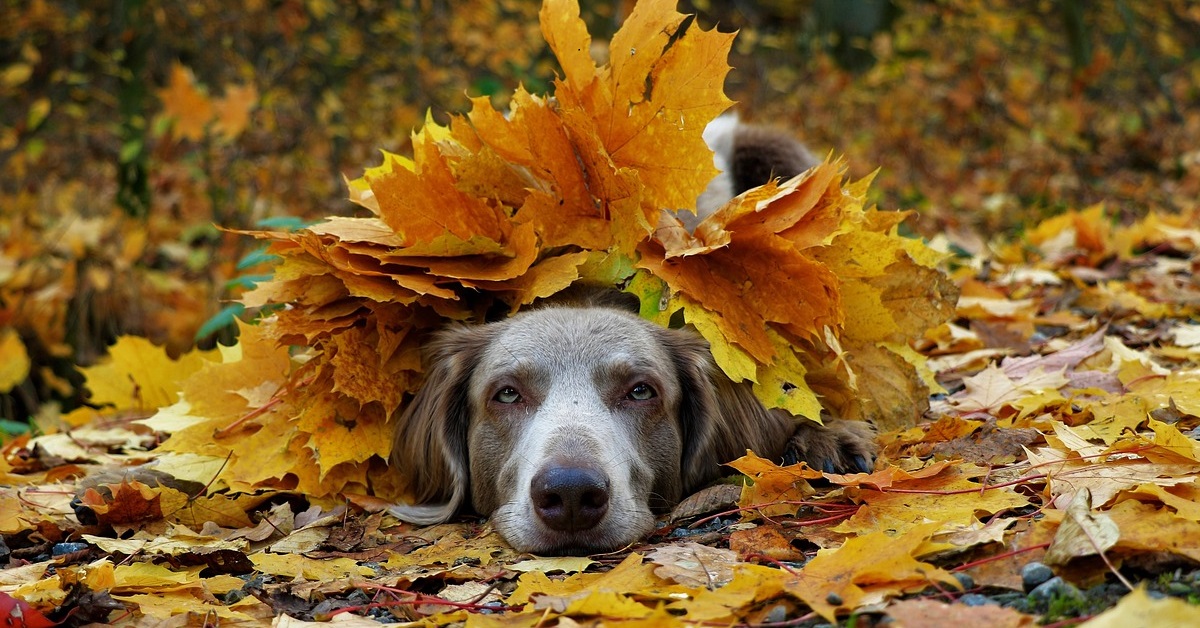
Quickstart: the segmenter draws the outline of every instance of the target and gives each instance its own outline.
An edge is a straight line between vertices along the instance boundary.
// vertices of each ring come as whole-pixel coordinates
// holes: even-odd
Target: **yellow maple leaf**
[[[192,351],[175,360],[171,359],[164,350],[144,338],[123,335],[109,350],[107,361],[96,366],[83,368],[87,387],[91,392],[90,399],[93,403],[112,406],[119,410],[134,410],[147,411],[176,404],[185,381],[206,364],[216,359],[215,352]]]
[[[1088,628],[1120,628],[1137,625],[1160,626],[1183,626],[1200,625],[1200,609],[1185,600],[1169,597],[1164,598],[1150,597],[1143,586],[1138,586],[1135,590],[1121,598],[1117,605],[1091,618],[1085,623]]]
[[[975,478],[985,475],[987,470],[960,462],[952,465],[935,464],[915,474],[907,474],[892,466],[858,480],[865,485],[846,489],[854,500],[863,504],[855,514],[833,529],[838,532],[860,534],[887,531],[905,532],[928,523],[936,524],[938,532],[951,532],[976,527],[981,515],[989,515],[1028,505],[1029,500],[1009,486],[985,490]],[[874,483],[887,484],[878,488],[868,487]],[[887,489],[902,489],[893,493]]]
[[[1200,561],[1200,549],[1193,540],[1200,534],[1200,523],[1188,520],[1173,513],[1168,508],[1132,500],[1119,503],[1105,512],[1120,530],[1120,535],[1113,549],[1117,551],[1144,552],[1166,552],[1187,558],[1193,561]]]
[[[26,379],[29,374],[31,362],[24,345],[16,331],[10,328],[2,328],[0,332],[0,393],[7,393]]]
[[[895,535],[877,532],[849,539],[837,550],[821,550],[798,575],[784,584],[785,590],[801,599],[820,615],[830,621],[835,621],[837,610],[853,610],[865,604],[882,601],[887,597],[921,589],[935,583],[961,588],[957,580],[949,572],[918,560],[919,552],[928,548],[928,541],[940,525],[934,523],[916,526],[903,534]]]
[[[706,123],[733,103],[723,93],[723,80],[729,69],[725,61],[733,35],[691,28],[679,34],[685,16],[674,11],[675,0],[652,0],[638,4],[611,41],[608,66],[597,69],[589,56],[588,39],[576,0],[548,0],[542,5],[542,30],[564,69],[565,79],[557,84],[556,94],[566,111],[583,110],[589,115],[571,119],[587,123],[617,167],[634,167],[652,194],[647,200],[657,208],[691,207],[699,193],[716,173],[710,159],[696,159],[709,153],[700,134]],[[691,171],[673,171],[674,164],[693,164]],[[679,128],[691,130],[686,135],[678,133]]]

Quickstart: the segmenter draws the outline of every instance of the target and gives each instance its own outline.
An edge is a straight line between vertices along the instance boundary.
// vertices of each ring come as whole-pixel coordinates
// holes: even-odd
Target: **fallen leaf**
[[[1024,614],[1014,609],[988,604],[977,606],[967,606],[963,604],[950,604],[936,600],[924,599],[913,599],[896,602],[887,606],[885,612],[896,628],[941,628],[948,625],[985,626],[1000,628],[1019,628],[1037,625],[1037,616]]]
[[[1044,562],[1049,565],[1064,565],[1073,558],[1103,554],[1118,542],[1120,535],[1120,529],[1109,516],[1092,511],[1090,493],[1086,489],[1076,492],[1072,501],[1065,512],[1065,516],[1044,558]]]
[[[957,580],[949,573],[930,564],[918,561],[916,553],[928,541],[940,524],[930,523],[915,527],[897,536],[876,532],[849,539],[840,549],[822,550],[795,576],[785,583],[785,590],[801,599],[820,615],[830,621],[834,621],[838,610],[854,610],[865,604],[883,601],[887,597],[921,589],[936,583],[958,588]]]
[[[680,543],[658,548],[649,554],[647,559],[658,566],[653,570],[656,576],[689,587],[714,589],[726,585],[733,577],[733,565],[738,562],[738,556],[736,552],[693,543]]]
[[[1123,596],[1116,606],[1092,618],[1080,625],[1089,628],[1120,628],[1137,625],[1158,626],[1192,626],[1200,622],[1200,609],[1183,600],[1169,597],[1159,599],[1150,597],[1143,586]]]

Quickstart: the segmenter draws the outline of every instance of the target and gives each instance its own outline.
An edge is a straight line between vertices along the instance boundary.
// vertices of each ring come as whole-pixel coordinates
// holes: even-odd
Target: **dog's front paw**
[[[803,461],[813,468],[828,473],[850,473],[859,472],[870,473],[874,468],[874,463],[878,449],[873,428],[867,422],[826,418],[824,425],[801,419],[784,452],[783,460],[785,464],[793,464]]]

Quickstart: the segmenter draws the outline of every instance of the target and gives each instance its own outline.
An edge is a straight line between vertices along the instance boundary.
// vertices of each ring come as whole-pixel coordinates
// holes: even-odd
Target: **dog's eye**
[[[520,393],[514,387],[505,387],[496,393],[493,399],[499,403],[508,404],[518,403],[521,399]]]
[[[631,389],[627,396],[632,400],[641,401],[645,401],[654,398],[656,395],[655,389],[644,383],[639,383]]]

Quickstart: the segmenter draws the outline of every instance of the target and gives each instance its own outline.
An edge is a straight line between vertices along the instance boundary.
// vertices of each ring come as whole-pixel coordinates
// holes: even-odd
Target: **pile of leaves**
[[[413,138],[413,158],[392,155],[351,185],[351,196],[371,217],[334,218],[295,233],[256,232],[282,260],[273,278],[246,296],[249,305],[288,304],[242,332],[238,345],[172,359],[144,340],[125,338],[112,348],[110,363],[84,370],[96,409],[87,428],[9,443],[0,462],[0,532],[11,567],[0,573],[0,607],[37,624],[43,614],[76,622],[147,623],[183,614],[262,623],[279,614],[318,621],[349,612],[432,624],[561,625],[614,622],[656,625],[834,619],[856,611],[906,618],[934,615],[978,625],[1021,625],[1034,619],[1020,609],[958,605],[965,573],[979,590],[1019,589],[1018,565],[1038,558],[1078,585],[1200,561],[1187,540],[1200,532],[1194,477],[1200,469],[1200,390],[1197,268],[1197,215],[1152,216],[1122,228],[1097,208],[1065,214],[979,256],[958,258],[950,282],[937,268],[948,256],[896,233],[904,214],[865,209],[866,181],[850,182],[837,161],[748,193],[688,233],[668,210],[687,210],[714,172],[699,132],[728,103],[721,91],[730,36],[698,29],[666,1],[642,2],[612,41],[609,64],[597,68],[574,2],[549,0],[541,25],[564,70],[551,99],[517,91],[507,116],[483,100],[445,126],[429,121]],[[744,486],[720,485],[685,502],[649,539],[613,554],[560,560],[517,555],[479,520],[415,529],[371,509],[406,492],[403,479],[385,472],[390,418],[420,381],[419,345],[446,319],[476,321],[517,310],[578,282],[623,287],[639,297],[648,319],[689,323],[710,341],[719,364],[734,379],[752,379],[763,402],[815,418],[821,399],[839,414],[872,418],[886,429],[878,471],[841,477],[746,456],[730,465],[754,481]],[[1196,609],[1134,591],[1103,622],[1152,614],[1195,622]],[[932,589],[941,601],[900,598]]]

